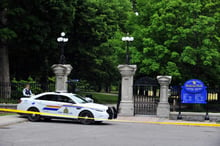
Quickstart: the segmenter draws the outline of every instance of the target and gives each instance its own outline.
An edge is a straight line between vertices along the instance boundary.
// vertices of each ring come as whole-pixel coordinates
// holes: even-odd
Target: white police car
[[[110,107],[103,105],[94,103],[90,103],[79,95],[71,93],[70,93],[45,92],[47,93],[44,93],[25,98],[25,97],[20,99],[20,102],[17,107],[18,110],[29,111],[31,111],[43,113],[48,113],[48,115],[30,114],[27,115],[29,120],[34,122],[42,119],[61,118],[65,118],[78,119],[81,123],[86,124],[91,124],[95,122],[101,122],[104,120],[117,118],[117,113],[114,107]]]

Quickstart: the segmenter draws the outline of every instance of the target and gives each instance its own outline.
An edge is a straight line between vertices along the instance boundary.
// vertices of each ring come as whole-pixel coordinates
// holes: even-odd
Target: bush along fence
[[[169,99],[169,102],[171,106],[171,111],[177,111],[177,112],[181,110],[181,112],[206,112],[208,109],[208,112],[216,113],[220,113],[220,88],[212,88],[208,87],[207,90],[207,104],[199,104],[185,103],[181,103],[181,86],[172,86],[170,87],[171,91],[171,95]]]
[[[14,83],[10,83],[0,82],[0,103],[18,103],[18,101],[23,95],[23,90],[25,87],[27,83]],[[29,84],[30,84],[31,90],[33,94],[38,94],[44,92],[55,91],[55,84],[53,83],[42,83],[44,84],[37,83],[28,83]]]

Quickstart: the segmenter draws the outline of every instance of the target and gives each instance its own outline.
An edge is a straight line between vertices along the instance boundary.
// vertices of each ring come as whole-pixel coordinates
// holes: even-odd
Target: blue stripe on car
[[[49,108],[46,107],[42,109],[45,110],[57,111],[59,109],[53,108]]]

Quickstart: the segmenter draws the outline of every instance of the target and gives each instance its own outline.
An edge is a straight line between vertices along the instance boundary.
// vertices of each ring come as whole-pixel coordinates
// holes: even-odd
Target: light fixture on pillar
[[[134,41],[134,37],[130,37],[129,34],[128,32],[126,37],[122,37],[122,41],[125,42],[126,42],[126,64],[130,64],[129,51],[129,42],[130,42]]]
[[[64,54],[64,47],[65,43],[69,42],[68,41],[68,38],[65,37],[66,33],[65,35],[65,32],[61,32],[61,36],[57,38],[57,42],[58,42],[61,48],[61,54],[59,62],[59,64],[65,64],[66,62]]]

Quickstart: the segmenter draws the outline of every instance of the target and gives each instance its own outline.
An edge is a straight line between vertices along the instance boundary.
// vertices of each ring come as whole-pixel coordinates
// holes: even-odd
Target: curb
[[[172,125],[185,126],[189,126],[206,127],[220,127],[220,124],[218,124],[214,122],[197,122],[189,121],[191,122],[187,121],[178,121],[162,119],[158,118],[152,119],[144,119],[142,118],[136,119],[129,117],[119,117],[119,119],[113,121],[121,122],[134,123],[150,124],[165,125]]]
[[[4,116],[0,116],[0,127],[1,127],[7,126],[19,123],[22,123],[27,121],[27,119],[22,117],[23,116],[17,115],[8,115]]]

